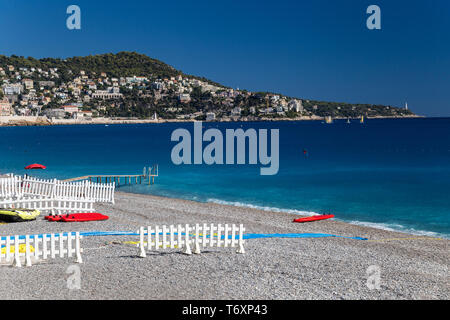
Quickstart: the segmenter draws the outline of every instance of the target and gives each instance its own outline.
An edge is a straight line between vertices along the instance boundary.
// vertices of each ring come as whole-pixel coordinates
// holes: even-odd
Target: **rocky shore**
[[[46,117],[16,117],[11,116],[7,117],[0,117],[0,127],[5,126],[39,126],[62,125],[75,125],[98,124],[135,124],[148,123],[193,122],[197,120],[189,119],[185,120],[179,119],[160,119],[156,120],[152,119],[129,119],[125,118],[121,119],[99,118],[85,119],[49,119]],[[258,120],[242,119],[235,120],[231,119],[215,120],[215,122],[250,121],[271,121],[269,122],[278,121],[319,121],[324,119],[322,117],[314,116],[302,116],[304,117],[288,118],[262,118]],[[418,118],[422,118],[422,116],[412,115],[411,116],[393,117],[370,117],[366,119],[395,119]],[[344,119],[348,119],[346,118],[335,118],[335,120]]]

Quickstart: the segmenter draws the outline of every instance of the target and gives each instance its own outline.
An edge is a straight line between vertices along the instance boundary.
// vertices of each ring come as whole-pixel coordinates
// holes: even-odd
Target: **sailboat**
[[[364,116],[361,116],[360,123],[364,123]]]
[[[347,124],[350,124],[351,122],[349,116],[347,119]]]
[[[333,123],[332,117],[331,116],[327,116],[325,119],[325,121],[328,125],[329,124]]]

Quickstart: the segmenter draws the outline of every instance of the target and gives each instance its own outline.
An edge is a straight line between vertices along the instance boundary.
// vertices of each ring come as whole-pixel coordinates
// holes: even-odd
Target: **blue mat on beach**
[[[269,238],[314,238],[335,237],[344,238],[358,240],[368,240],[367,238],[359,237],[353,237],[334,235],[330,234],[316,233],[290,233],[284,234],[276,233],[274,234],[246,234],[244,235],[244,239],[248,239]]]
[[[273,234],[244,234],[243,238],[246,239],[271,238],[317,238],[334,237],[351,239],[356,240],[368,240],[367,238],[357,237],[351,237],[319,233],[290,233],[284,234],[277,233]],[[139,234],[135,232],[119,231],[92,231],[88,232],[80,232],[80,235],[85,237],[88,236],[123,236],[127,235],[132,236],[138,236]],[[25,239],[25,235],[20,235],[18,239]],[[44,234],[37,234],[38,238],[42,238]],[[65,237],[68,233],[66,232],[62,233]],[[1,237],[1,240],[6,240],[6,237]],[[54,236],[58,237],[59,233]],[[229,236],[230,239],[232,236]]]

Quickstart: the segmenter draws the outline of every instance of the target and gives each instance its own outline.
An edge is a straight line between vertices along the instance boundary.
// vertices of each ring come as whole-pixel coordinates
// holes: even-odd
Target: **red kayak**
[[[57,215],[53,216],[51,215],[49,216],[45,216],[44,218],[49,221],[59,221],[61,220],[61,216]]]
[[[96,221],[107,220],[109,217],[105,215],[98,213],[76,213],[72,214],[60,215],[52,216],[48,216],[44,217],[49,221],[53,221],[72,222],[77,222]]]
[[[335,217],[334,216],[333,214],[324,214],[326,215],[320,215],[307,217],[295,219],[294,218],[293,222],[301,223],[305,222],[309,222],[328,219],[331,218]]]
[[[61,217],[61,221],[66,222],[77,222],[96,221],[107,220],[109,217],[105,215],[98,213],[77,213],[73,214],[64,215]]]

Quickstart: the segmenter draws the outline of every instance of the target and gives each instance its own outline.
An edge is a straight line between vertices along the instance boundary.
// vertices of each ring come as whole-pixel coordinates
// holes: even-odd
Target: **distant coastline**
[[[404,107],[376,104],[321,101],[284,95],[280,93],[255,91],[228,87],[202,77],[188,75],[162,62],[135,52],[119,52],[121,53],[69,58],[63,60],[56,58],[35,59],[31,57],[7,56],[0,55],[0,117],[5,116],[43,117],[41,121],[19,119],[23,125],[41,125],[51,122],[55,124],[84,124],[83,120],[90,121],[100,118],[111,119],[166,119],[186,120],[233,121],[314,120],[326,117],[338,118],[381,117],[402,117],[415,115],[406,102]],[[50,121],[49,119],[63,120],[62,122]],[[69,119],[81,121],[64,122]],[[15,121],[11,121],[12,125],[17,125]],[[100,123],[110,123],[106,120]],[[7,122],[0,118],[0,122]],[[150,120],[138,120],[146,122]]]
[[[182,123],[199,121],[194,119],[143,119],[121,118],[93,118],[92,120],[78,119],[56,119],[52,120],[45,117],[39,117],[7,116],[9,117],[0,117],[0,127],[19,126],[43,126],[66,125],[112,124],[130,124],[161,123],[173,123],[177,122]],[[263,122],[286,121],[317,121],[324,120],[324,117],[314,116],[301,116],[303,117],[289,118],[271,118],[245,119],[233,120],[229,119],[225,120],[217,119],[213,121],[203,121],[206,122]],[[380,116],[366,117],[366,119],[398,119],[421,118],[426,118],[428,117],[417,115],[406,115],[404,116]],[[336,117],[335,120],[345,120],[345,117]],[[350,118],[354,120],[359,120],[359,118]]]

